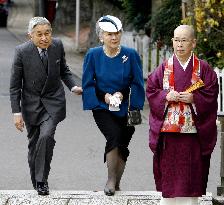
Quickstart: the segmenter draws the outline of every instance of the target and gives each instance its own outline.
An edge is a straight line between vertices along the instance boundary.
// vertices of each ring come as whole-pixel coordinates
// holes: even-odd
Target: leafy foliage
[[[119,8],[119,9],[123,9],[122,2],[123,4],[123,0],[106,0],[109,1],[111,3],[115,6]]]
[[[153,0],[137,0],[139,1],[133,0],[120,0],[122,1],[122,5],[126,14],[126,16],[128,20],[128,22],[132,24],[137,31],[141,29],[144,29],[145,25],[148,21],[149,19],[149,15],[151,12],[151,1]]]
[[[146,26],[146,27],[154,29],[153,30],[151,37],[153,42],[157,42],[159,43],[159,47],[165,45],[171,46],[171,39],[173,36],[173,32],[175,28],[179,25],[180,25],[181,19],[181,0],[163,0],[161,6],[155,14],[151,16],[151,17]]]
[[[197,42],[198,40],[196,51],[200,57],[208,61],[212,66],[216,66],[220,68],[224,68],[224,0],[207,0],[206,2],[201,0],[194,0],[195,7],[194,8],[194,15],[187,18],[183,20],[183,24],[184,23],[192,24],[190,23],[195,22],[195,29],[197,32]]]

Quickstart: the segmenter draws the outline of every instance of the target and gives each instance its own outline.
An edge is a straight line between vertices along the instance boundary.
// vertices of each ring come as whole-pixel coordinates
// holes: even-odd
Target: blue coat
[[[105,55],[102,45],[101,47],[92,48],[88,51],[85,57],[83,67],[82,85],[83,91],[83,110],[104,109],[109,109],[108,103],[107,105],[104,100],[104,95],[107,93],[113,94],[118,91],[122,93],[124,98],[120,106],[120,111],[114,111],[113,114],[120,116],[124,116],[127,114],[128,104],[128,99],[129,87],[131,88],[131,92],[130,109],[137,109],[141,110],[143,108],[145,96],[144,87],[144,83],[142,71],[141,61],[139,56],[135,50],[133,49],[122,46],[119,54],[115,57],[111,58]]]

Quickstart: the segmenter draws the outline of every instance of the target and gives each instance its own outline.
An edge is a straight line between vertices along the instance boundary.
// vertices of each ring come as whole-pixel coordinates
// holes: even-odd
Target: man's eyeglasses
[[[173,38],[171,40],[176,43],[184,43],[182,44],[187,43],[188,43],[192,40],[187,39],[183,39]]]

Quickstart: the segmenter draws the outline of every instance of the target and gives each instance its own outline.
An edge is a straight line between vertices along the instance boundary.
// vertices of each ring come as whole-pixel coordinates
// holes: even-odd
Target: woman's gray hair
[[[99,26],[99,19],[96,23],[96,28],[95,26],[96,34],[100,39],[102,37],[103,31]]]
[[[38,25],[46,25],[46,24],[50,26],[51,28],[51,25],[49,21],[44,17],[34,17],[30,19],[28,27],[28,34],[31,34],[34,28]]]

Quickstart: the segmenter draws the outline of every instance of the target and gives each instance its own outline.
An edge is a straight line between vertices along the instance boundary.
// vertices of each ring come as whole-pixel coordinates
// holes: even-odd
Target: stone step
[[[154,191],[117,191],[114,196],[105,196],[103,191],[51,191],[49,196],[38,196],[36,191],[30,190],[0,190],[0,205],[159,205],[160,200],[161,196],[161,193]],[[206,196],[199,198],[198,205],[212,205],[212,194],[207,192]]]

